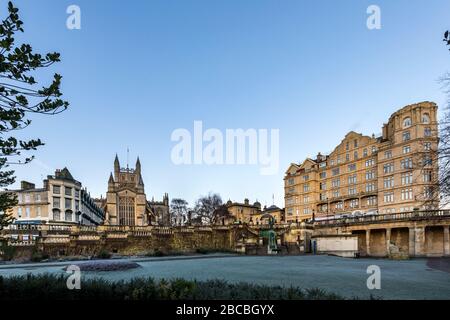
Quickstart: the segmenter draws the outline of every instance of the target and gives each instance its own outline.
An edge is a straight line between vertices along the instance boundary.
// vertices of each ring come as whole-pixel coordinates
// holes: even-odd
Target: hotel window
[[[375,172],[373,171],[367,171],[366,174],[366,180],[371,180],[375,178]]]
[[[60,198],[58,197],[53,197],[53,207],[56,208],[60,208]]]
[[[425,124],[429,124],[430,122],[430,118],[428,114],[426,113],[422,115],[422,123]]]
[[[18,218],[21,218],[22,216],[22,207],[19,207],[17,212],[18,216]]]
[[[387,159],[391,159],[392,157],[392,152],[390,149],[389,151],[385,151],[384,154],[384,158]]]
[[[432,134],[431,128],[427,127],[424,129],[424,136],[426,137],[430,137]]]
[[[332,186],[333,188],[341,186],[340,185],[340,178],[336,178],[338,179],[333,179],[332,182]]]
[[[57,185],[53,185],[53,193],[56,194],[60,194],[60,186]]]
[[[20,194],[17,194],[17,200],[20,205],[22,202],[22,194],[18,193]]]
[[[354,140],[354,148],[357,148],[358,146],[358,140]]]
[[[304,204],[310,203],[309,202],[309,196],[304,196],[303,199]]]
[[[326,182],[321,182],[320,185],[320,190],[326,190],[327,189],[326,184]]]
[[[349,148],[349,142],[346,142],[346,149],[348,152]]]
[[[432,165],[432,160],[430,156],[428,155],[424,155],[423,160],[423,165],[427,166],[428,165]]]
[[[358,153],[356,150],[354,153],[354,158],[355,160],[358,159]]]
[[[383,182],[384,188],[390,188],[394,187],[394,177],[392,176],[390,177],[388,177],[384,178]]]
[[[65,198],[65,208],[67,209],[71,209],[72,207],[72,200],[69,198]]]
[[[332,170],[332,175],[334,176],[339,175],[340,171],[339,168],[336,168]]]
[[[30,207],[26,207],[25,210],[26,218],[30,218]]]
[[[368,206],[372,206],[377,204],[377,197],[375,196],[370,196],[372,197],[368,197],[367,200],[367,204]]]
[[[331,161],[330,159],[330,165],[333,166],[335,165],[335,162],[333,158]]]
[[[326,167],[326,162],[321,162],[319,165],[320,168],[322,168]]]
[[[376,153],[377,151],[377,147],[376,146],[372,146],[372,154]]]
[[[368,167],[373,166],[375,164],[375,160],[373,159],[368,159],[367,161],[366,159],[365,166]]]
[[[350,187],[348,190],[348,194],[351,195],[356,195],[357,191],[356,187]]]
[[[293,209],[292,208],[288,208],[287,213],[290,217],[291,216],[293,215]]]
[[[366,186],[366,192],[370,192],[375,191],[375,183],[367,183]]]
[[[412,200],[413,198],[413,193],[412,188],[408,188],[410,189],[402,189],[401,192],[401,199],[404,200]]]
[[[427,186],[425,187],[424,188],[424,196],[426,199],[430,199],[433,198],[433,191],[432,187],[428,186]]]
[[[72,188],[70,187],[65,187],[65,195],[68,196],[72,196]]]
[[[294,178],[289,178],[288,181],[288,185],[293,185],[294,183]]]
[[[75,211],[79,211],[79,200],[75,200]]]
[[[309,184],[305,184],[303,187],[303,191],[305,192],[309,192],[310,189]]]
[[[55,220],[59,221],[60,219],[60,211],[58,210],[54,210],[53,213],[53,220]]]
[[[334,190],[333,193],[333,197],[336,198],[340,196],[340,191],[338,190]]]
[[[40,202],[41,200],[41,194],[37,193],[35,195],[35,200],[36,202]]]
[[[323,201],[327,200],[327,194],[326,193],[322,193],[321,195],[320,193],[320,200]]]
[[[294,203],[294,198],[290,197],[292,198],[287,198],[286,200],[286,204],[289,205],[295,204]]]
[[[295,187],[291,187],[288,189],[288,193],[294,193],[295,191]]]
[[[363,151],[363,157],[367,157],[368,155],[368,150],[365,148]]]
[[[306,214],[311,214],[311,209],[309,208],[304,208],[303,213]]]
[[[76,189],[75,190],[75,197],[78,198],[79,198],[79,196],[80,190]]]
[[[392,163],[387,163],[389,164],[385,164],[383,167],[383,171],[385,174],[388,173],[392,173],[394,170],[394,164]]]
[[[72,220],[72,216],[73,216],[72,212],[68,211],[66,211],[65,214],[65,221],[67,222],[71,222]]]
[[[350,156],[347,152],[346,156],[346,160],[347,162],[350,161]]]
[[[413,183],[413,176],[412,172],[407,172],[409,173],[402,173],[401,177],[401,181],[402,185],[408,185]]]
[[[348,176],[348,184],[356,184],[357,182],[357,178],[356,174],[354,175]]]
[[[411,138],[410,132],[409,131],[405,131],[404,133],[403,131],[403,139],[404,143],[405,141],[409,141]]]
[[[25,203],[30,203],[30,194],[25,194]]]
[[[407,128],[411,126],[412,124],[411,118],[409,117],[408,117],[404,119],[403,122],[403,128]]]
[[[412,158],[407,158],[402,160],[401,161],[401,169],[412,169],[413,165],[412,160]]]
[[[320,178],[322,179],[326,178],[326,172],[325,171],[320,173]]]
[[[309,175],[304,175],[303,177],[304,181],[310,180],[309,179]]]
[[[403,154],[406,154],[411,152],[411,148],[408,144],[407,146],[404,146],[403,149]]]
[[[386,203],[390,203],[394,201],[394,193],[392,192],[385,192],[384,195],[384,202]]]
[[[423,182],[431,182],[432,180],[432,171],[428,170],[426,170],[425,172],[424,170],[423,177]]]
[[[357,208],[359,206],[359,202],[358,199],[352,199],[350,202],[350,208]]]
[[[339,210],[342,210],[343,208],[343,202],[338,202],[337,204],[336,202],[335,208]]]
[[[431,151],[431,142],[425,142],[424,145],[424,150],[427,151]]]
[[[353,171],[357,170],[356,169],[356,164],[351,164],[349,165],[348,166],[348,172]]]
[[[340,156],[337,156],[337,162],[336,160],[337,164],[338,164],[342,163],[341,162]]]
[[[38,206],[36,209],[36,213],[37,217],[41,217],[41,207]]]

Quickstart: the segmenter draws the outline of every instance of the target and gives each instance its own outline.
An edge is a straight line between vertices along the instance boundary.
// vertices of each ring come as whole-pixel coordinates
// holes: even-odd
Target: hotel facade
[[[403,212],[426,209],[437,209],[439,205],[439,191],[437,187],[438,173],[437,153],[438,143],[437,105],[432,102],[421,102],[403,108],[392,114],[387,123],[383,125],[381,137],[367,136],[352,131],[348,133],[337,147],[328,155],[318,154],[315,159],[307,158],[301,163],[292,163],[286,172],[284,178],[286,221],[291,222],[307,220],[312,218],[347,214],[357,211],[362,213],[373,212],[381,214]]]
[[[102,225],[105,217],[104,211],[95,204],[86,189],[82,189],[82,184],[78,181],[74,179],[68,169],[65,168],[61,170],[56,170],[54,175],[49,175],[43,182],[43,188],[36,188],[35,184],[30,182],[22,181],[20,189],[8,191],[16,194],[17,198],[18,204],[11,209],[11,214],[15,220],[15,224],[65,224],[72,225],[76,224],[91,225]]]

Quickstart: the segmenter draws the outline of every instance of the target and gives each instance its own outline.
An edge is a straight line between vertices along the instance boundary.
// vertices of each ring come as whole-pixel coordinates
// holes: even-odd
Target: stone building
[[[11,209],[16,224],[74,224],[97,225],[102,224],[104,219],[104,213],[102,209],[95,205],[86,189],[82,190],[82,185],[79,181],[75,180],[67,168],[60,170],[56,170],[53,176],[49,175],[43,182],[43,188],[36,188],[35,184],[25,181],[21,181],[21,189],[8,191],[13,192],[17,195],[18,205]]]
[[[147,201],[141,171],[141,164],[139,158],[137,159],[135,169],[128,168],[121,168],[117,154],[114,163],[114,174],[111,172],[108,184],[108,189],[105,200],[95,200],[99,203],[103,202],[104,207],[106,214],[106,223],[110,225],[123,225],[134,226],[157,225],[170,225],[169,199],[166,193],[161,202]]]
[[[232,218],[232,223],[236,223],[261,224],[268,222],[269,217],[273,217],[276,223],[284,223],[284,210],[274,205],[267,208],[266,206],[261,210],[261,204],[257,201],[251,205],[248,199],[244,199],[244,203],[241,203],[229,201],[225,204]],[[230,219],[227,219],[228,223],[230,222]]]
[[[392,114],[387,123],[383,125],[381,137],[367,136],[352,131],[348,133],[337,147],[328,155],[318,154],[315,159],[307,158],[300,164],[293,163],[289,166],[284,178],[286,218],[288,222],[306,220],[315,217],[352,213],[356,211],[384,213],[405,212],[417,209],[434,209],[439,207],[439,199],[437,186],[438,166],[436,159],[436,152],[438,145],[437,106],[431,102],[421,102],[403,108]]]

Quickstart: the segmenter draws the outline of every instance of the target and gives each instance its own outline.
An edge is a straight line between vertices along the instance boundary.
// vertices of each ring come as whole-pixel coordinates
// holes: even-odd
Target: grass
[[[112,282],[101,278],[81,280],[81,290],[68,290],[66,284],[67,276],[46,274],[40,275],[30,275],[4,278],[0,276],[0,300],[86,300],[230,300],[340,300],[345,298],[338,295],[319,289],[303,289],[296,287],[287,288],[279,286],[268,286],[245,283],[232,284],[221,280],[199,281],[188,281],[183,279],[161,280],[156,280],[152,278],[137,278],[127,281]]]

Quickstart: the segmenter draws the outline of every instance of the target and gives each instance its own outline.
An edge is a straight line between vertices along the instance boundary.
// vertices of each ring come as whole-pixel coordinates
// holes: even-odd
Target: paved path
[[[231,282],[248,282],[268,285],[297,286],[304,288],[321,288],[348,297],[370,298],[370,295],[387,299],[450,299],[450,273],[442,271],[427,264],[428,259],[418,259],[399,261],[380,259],[350,259],[327,256],[219,256],[213,257],[207,255],[200,258],[184,257],[173,257],[151,258],[137,261],[142,267],[131,270],[108,272],[82,272],[84,278],[101,277],[110,280],[126,280],[136,277],[179,278],[203,280],[212,279],[222,279]],[[38,274],[42,273],[65,274],[61,267],[74,262],[65,262],[54,266],[26,265],[8,269],[0,267],[0,276],[24,275],[28,273]],[[369,290],[366,283],[368,276],[366,268],[371,265],[376,265],[380,267],[381,273],[381,290]],[[434,265],[439,264],[439,260],[433,260]]]

